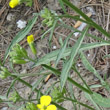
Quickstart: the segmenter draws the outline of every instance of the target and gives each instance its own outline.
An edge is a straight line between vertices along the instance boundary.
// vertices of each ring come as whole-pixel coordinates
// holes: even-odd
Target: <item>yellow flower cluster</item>
[[[12,0],[9,2],[9,6],[12,8],[13,8],[20,4],[20,0]]]
[[[40,100],[40,104],[37,104],[37,108],[40,110],[57,110],[56,106],[54,105],[50,105],[51,101],[51,97],[49,96],[45,96],[45,95],[41,97]]]

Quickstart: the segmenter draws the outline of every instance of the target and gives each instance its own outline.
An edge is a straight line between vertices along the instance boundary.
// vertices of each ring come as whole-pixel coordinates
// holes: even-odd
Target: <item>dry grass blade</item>
[[[36,11],[40,11],[40,6],[38,2],[38,0],[34,0],[34,8]]]

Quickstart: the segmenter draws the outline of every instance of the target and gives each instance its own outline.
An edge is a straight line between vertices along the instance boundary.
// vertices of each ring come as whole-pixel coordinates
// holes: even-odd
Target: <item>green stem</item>
[[[21,79],[15,75],[10,75],[14,78],[18,78],[19,81],[27,86],[32,89],[32,85],[31,85],[25,81]],[[58,107],[59,109],[64,110],[68,110],[64,108],[56,103],[52,102],[52,103]],[[39,90],[35,88],[34,91],[36,92],[40,92],[41,95],[43,95],[43,93],[39,91]]]
[[[83,82],[88,89],[89,90],[92,92],[90,88],[86,83],[83,78],[82,78],[80,74],[77,70],[75,66],[72,66],[72,69],[76,72]]]
[[[23,100],[19,100],[18,102],[25,101],[27,102],[32,101],[37,101],[37,99],[25,100],[27,99],[21,99]],[[8,100],[2,100],[3,104],[5,102],[12,102],[14,101]]]
[[[83,106],[92,110],[96,110],[95,109],[87,105],[80,102],[76,100],[71,99],[66,97],[63,97],[64,99],[72,101],[78,104]]]

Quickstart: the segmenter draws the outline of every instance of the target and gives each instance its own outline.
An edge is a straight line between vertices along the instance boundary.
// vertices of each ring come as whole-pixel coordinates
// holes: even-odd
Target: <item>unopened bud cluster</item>
[[[1,79],[4,79],[8,77],[8,75],[9,77],[11,73],[10,73],[6,67],[1,67],[0,76]]]
[[[24,64],[28,62],[27,58],[28,60],[28,55],[27,51],[18,44],[16,44],[15,47],[12,48],[12,50],[9,55],[10,55],[11,59],[10,59],[13,63],[18,64]]]
[[[13,101],[15,103],[21,99],[21,97],[17,91],[14,91],[9,98],[9,100]]]
[[[45,19],[42,21],[42,23],[48,25],[46,26],[51,27],[53,24],[55,20],[53,15],[55,14],[51,13],[51,11],[46,8],[41,12],[41,17]]]

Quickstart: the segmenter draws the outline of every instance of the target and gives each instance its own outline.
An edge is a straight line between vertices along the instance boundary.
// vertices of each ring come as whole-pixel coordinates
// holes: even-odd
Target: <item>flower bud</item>
[[[53,24],[55,20],[54,16],[53,18],[54,13],[53,13],[49,10],[46,8],[42,11],[41,12],[41,17],[45,19],[42,21],[42,24],[45,24],[49,27],[51,27]]]
[[[33,103],[29,103],[29,101],[26,105],[26,110],[37,110],[37,108],[35,104]]]
[[[34,44],[34,37],[35,36],[31,35],[27,37],[27,41],[30,47],[33,54],[36,54],[37,52],[37,51]]]
[[[10,73],[6,67],[1,66],[1,70],[7,73]]]
[[[24,48],[20,47],[21,52],[24,58],[27,58],[28,57],[28,53],[27,52]]]
[[[20,4],[20,0],[12,0],[9,2],[9,6],[12,8],[13,8]]]
[[[14,91],[9,98],[9,100],[13,101],[15,103],[21,99],[21,97],[17,91]]]
[[[22,59],[14,59],[12,60],[14,64],[26,64],[28,62]]]
[[[27,41],[29,45],[31,43],[34,42],[34,37],[35,36],[31,35],[27,37]]]
[[[24,64],[28,62],[24,59],[28,59],[28,55],[27,51],[18,44],[16,44],[12,49],[12,50],[9,54],[11,58],[10,61],[11,61],[16,64]]]
[[[10,57],[17,56],[16,52],[15,51],[11,51],[9,54]]]
[[[0,78],[3,79],[8,78],[6,77],[10,76],[11,73],[9,72],[7,68],[3,67],[1,67],[2,72],[1,70],[0,74]]]

